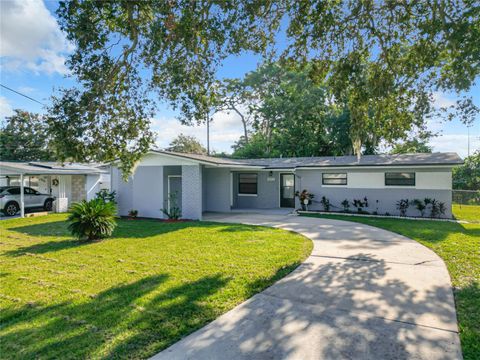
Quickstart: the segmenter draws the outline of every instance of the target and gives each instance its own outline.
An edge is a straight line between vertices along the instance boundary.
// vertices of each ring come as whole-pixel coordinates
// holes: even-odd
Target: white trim
[[[173,178],[182,178],[182,175],[167,175],[167,210],[170,211],[170,179]]]
[[[364,166],[360,165],[342,166],[329,166],[307,167],[298,167],[294,170],[328,170],[332,171],[353,169],[357,170],[362,169],[376,169],[380,171],[387,169],[398,170],[399,168],[408,169],[412,169],[413,172],[417,169],[422,169],[427,168],[425,169],[438,168],[451,168],[462,165],[461,164],[455,165],[441,165],[443,164],[435,165],[426,165],[404,164],[400,164],[396,165],[382,165]]]
[[[295,200],[296,182],[296,176],[294,172],[279,172],[279,176],[278,183],[279,183],[278,190],[279,208],[289,209],[292,207],[282,207],[281,204],[281,179],[282,175],[292,175],[294,179],[294,187],[293,185],[294,191],[294,206],[291,208],[295,208]]]
[[[238,193],[237,196],[252,197],[256,197],[259,195],[257,194],[246,194]]]
[[[233,207],[234,197],[234,192],[233,188],[234,184],[233,177],[233,172],[230,172],[230,205],[231,209]]]

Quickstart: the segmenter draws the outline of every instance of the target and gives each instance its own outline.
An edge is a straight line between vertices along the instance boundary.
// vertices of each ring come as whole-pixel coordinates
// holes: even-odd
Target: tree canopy
[[[149,119],[154,111],[156,99],[165,100],[180,111],[185,121],[204,121],[218,99],[217,71],[227,56],[250,52],[263,54],[265,58],[282,58],[299,63],[313,62],[309,77],[315,82],[327,84],[338,103],[346,104],[350,112],[349,137],[356,155],[365,150],[366,144],[379,138],[391,142],[432,114],[432,92],[439,90],[463,91],[470,88],[480,71],[480,6],[477,0],[395,1],[250,0],[214,1],[111,1],[73,0],[61,2],[57,12],[61,27],[77,48],[67,62],[72,74],[79,82],[78,88],[62,90],[55,98],[51,111],[50,125],[55,146],[62,157],[104,160],[120,158],[124,170],[128,172],[153,142]],[[469,122],[478,111],[469,99],[461,99],[455,111],[448,113]],[[285,30],[287,49],[281,52],[274,52],[279,30]]]
[[[8,161],[38,161],[53,160],[55,159],[53,150],[51,148],[50,140],[47,134],[47,126],[45,120],[42,115],[16,109],[13,115],[5,118],[5,123],[0,130],[0,159]]]
[[[474,154],[466,158],[463,165],[453,169],[453,188],[463,190],[480,190],[480,150],[477,150]]]
[[[170,143],[168,148],[166,148],[167,151],[196,154],[205,155],[207,154],[207,150],[205,148],[198,140],[198,139],[193,136],[189,136],[182,134],[180,134]]]
[[[415,138],[413,139],[409,139],[405,141],[395,144],[390,152],[392,154],[420,153],[432,153],[432,147],[428,145],[428,138]]]

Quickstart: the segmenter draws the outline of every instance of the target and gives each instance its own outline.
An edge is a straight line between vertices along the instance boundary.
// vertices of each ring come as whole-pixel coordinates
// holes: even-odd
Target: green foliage
[[[400,212],[400,216],[406,216],[406,213],[410,205],[410,201],[407,199],[400,199],[396,204],[397,208],[399,211]]]
[[[349,212],[350,204],[348,200],[346,199],[344,199],[341,203],[342,206],[344,210],[344,212]]]
[[[423,201],[419,199],[414,199],[413,202],[413,204],[418,211],[420,212],[420,216],[423,217],[424,217],[427,204]]]
[[[116,199],[116,190],[110,191],[106,189],[101,189],[100,191],[95,194],[97,199],[100,199],[105,202],[111,202],[115,204],[117,204]]]
[[[47,128],[45,120],[41,115],[28,112],[16,109],[13,115],[5,118],[5,121],[0,130],[0,158],[5,161],[36,161],[55,160],[54,152],[51,147],[49,138],[46,134]]]
[[[421,139],[415,138],[413,139],[407,140],[403,142],[395,144],[390,153],[393,154],[419,153],[432,153],[432,147],[428,145],[428,139]]]
[[[183,153],[198,154],[203,155],[207,154],[207,150],[203,146],[196,137],[180,134],[171,142],[169,146],[166,150],[169,151]]]
[[[473,0],[453,1],[455,0],[402,2],[382,1],[290,2],[288,34],[292,42],[288,50],[289,56],[298,59],[313,58],[317,65],[317,75],[326,78],[337,100],[346,103],[351,112],[351,123],[350,134],[356,153],[359,154],[365,141],[372,137],[382,137],[389,144],[415,126],[421,127],[425,115],[435,112],[431,104],[433,91],[451,89],[458,91],[467,90],[473,83],[480,70],[479,62],[472,59],[480,58],[480,49],[478,45],[480,14],[480,6]],[[469,99],[461,99],[457,105],[457,116],[467,123],[475,118],[475,107]]]
[[[176,220],[180,219],[182,215],[180,207],[178,205],[178,192],[174,192],[169,194],[169,200],[165,203],[167,203],[167,206],[161,209],[161,212],[165,215],[166,215],[168,219],[172,220]]]
[[[233,156],[243,158],[275,157],[286,156],[342,155],[351,154],[353,150],[352,144],[347,134],[350,128],[349,111],[345,106],[332,102],[332,95],[328,92],[324,83],[315,83],[310,76],[312,65],[302,67],[283,62],[265,63],[254,71],[247,74],[242,80],[235,83],[236,88],[243,98],[241,104],[244,109],[243,117],[251,119],[252,135],[247,138],[248,132],[233,146],[234,152]],[[371,148],[375,148],[379,141],[371,144]],[[230,95],[236,98],[240,95]],[[238,104],[241,100],[235,100]]]
[[[222,59],[232,54],[239,54],[242,50],[263,51],[273,38],[273,29],[278,28],[281,16],[278,6],[257,1],[250,3],[239,1],[233,3],[177,1],[107,1],[74,0],[60,2],[57,13],[61,29],[67,34],[67,38],[76,46],[67,64],[72,74],[80,83],[77,88],[63,89],[54,97],[50,112],[50,124],[55,146],[62,156],[82,160],[108,161],[118,159],[124,174],[128,176],[135,164],[153,143],[154,137],[150,129],[150,121],[156,105],[155,98],[168,101],[175,109],[179,109],[185,122],[204,122],[215,100],[215,74]]]
[[[321,201],[320,201],[323,207],[326,212],[330,211],[330,209],[331,205],[329,200],[324,196],[322,196]]]
[[[292,126],[293,137],[276,136],[277,126],[263,128],[268,154],[277,146],[291,155],[320,153],[328,143],[324,129],[329,126],[327,119],[342,115],[346,108],[349,112],[348,139],[357,156],[371,148],[381,140],[392,145],[415,127],[422,128],[425,117],[437,112],[432,105],[432,93],[438,90],[468,91],[480,71],[480,49],[478,45],[480,8],[475,0],[403,1],[305,1],[283,0],[275,2],[258,0],[223,2],[181,0],[177,1],[107,1],[73,0],[61,2],[57,12],[61,28],[76,48],[67,62],[72,75],[79,83],[78,88],[61,90],[54,99],[50,111],[49,123],[54,145],[60,160],[71,158],[78,161],[119,159],[125,177],[154,141],[149,120],[154,112],[157,97],[172,104],[186,123],[204,122],[219,102],[222,92],[216,77],[223,60],[231,55],[238,56],[244,51],[273,56],[272,46],[283,19],[286,39],[289,45],[281,57],[294,68],[296,62],[303,66],[308,58],[311,65],[301,84],[294,79],[276,88],[268,85],[264,88],[272,103],[261,104],[262,112],[270,119],[280,117],[279,133]],[[471,122],[478,110],[470,99],[461,99],[455,108],[442,109],[438,113],[450,118],[457,117],[466,123]],[[324,89],[310,86],[308,81],[328,87],[330,98],[340,108],[333,114],[325,114]],[[275,103],[278,88],[288,90],[283,108]],[[300,127],[296,107],[307,123]],[[284,81],[273,73],[271,82]],[[298,98],[305,96],[305,104],[299,106]],[[299,142],[302,135],[310,138]]]
[[[453,168],[453,188],[463,190],[480,190],[480,150],[477,150],[474,154],[469,157],[465,158],[464,165]]]
[[[184,222],[168,223],[151,220],[131,221],[120,219],[112,238],[105,241],[87,244],[72,241],[67,226],[65,213],[46,216],[0,221],[0,250],[2,306],[0,317],[1,359],[147,359],[218,317],[272,284],[296,268],[311,252],[312,242],[303,236],[285,230],[249,225],[200,222]]]
[[[106,202],[101,199],[94,199],[87,202],[85,200],[73,204],[70,209],[70,214],[68,218],[69,224],[68,228],[74,236],[82,240],[85,239],[90,241],[105,238],[111,236],[116,226],[115,218],[117,210],[116,205],[112,202]]]
[[[353,207],[357,208],[357,212],[359,213],[363,213],[366,212],[362,209],[369,206],[367,197],[364,197],[364,199],[354,199],[352,202]]]

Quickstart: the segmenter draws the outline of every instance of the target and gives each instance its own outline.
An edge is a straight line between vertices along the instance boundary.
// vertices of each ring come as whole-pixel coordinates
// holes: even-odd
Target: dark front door
[[[295,190],[295,179],[293,174],[280,174],[280,206],[282,207],[295,208],[295,198],[294,194]]]

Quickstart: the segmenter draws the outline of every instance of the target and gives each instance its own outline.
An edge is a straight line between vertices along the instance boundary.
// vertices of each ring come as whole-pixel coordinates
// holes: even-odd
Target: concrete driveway
[[[310,257],[292,273],[273,285],[157,355],[153,359],[387,359],[462,359],[453,297],[449,275],[443,262],[435,253],[411,239],[377,228],[350,222],[282,215],[242,214],[210,214],[204,220],[253,224],[277,227],[298,232],[313,240],[314,248]]]

